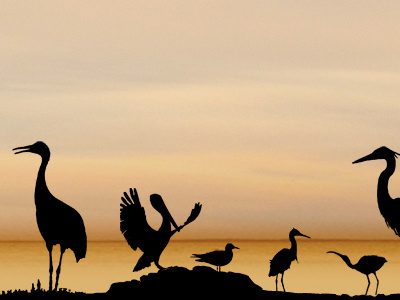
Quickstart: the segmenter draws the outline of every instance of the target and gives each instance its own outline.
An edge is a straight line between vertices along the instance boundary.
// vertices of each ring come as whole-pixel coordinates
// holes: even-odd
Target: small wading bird
[[[388,190],[388,185],[389,179],[395,171],[396,165],[396,160],[398,153],[393,151],[386,147],[380,147],[374,151],[370,154],[359,159],[353,162],[353,164],[362,162],[366,161],[382,159],[386,161],[387,165],[385,170],[381,173],[378,180],[377,193],[378,206],[381,214],[384,218],[387,226],[393,229],[394,233],[399,236],[400,232],[400,198],[392,199]]]
[[[196,261],[203,262],[213,265],[217,267],[217,271],[220,272],[221,268],[221,266],[224,266],[230,263],[233,257],[233,249],[240,249],[229,242],[226,246],[224,252],[223,250],[219,250],[210,252],[203,254],[193,254],[192,258],[197,258]]]
[[[139,249],[143,252],[132,272],[139,271],[150,266],[152,262],[160,269],[165,269],[159,263],[159,259],[161,254],[167,245],[171,237],[177,232],[196,219],[200,213],[202,207],[200,203],[196,204],[187,220],[183,225],[178,227],[167,208],[161,196],[153,193],[150,197],[150,202],[154,209],[160,213],[163,219],[160,227],[158,231],[154,230],[148,225],[144,209],[141,205],[136,189],[130,191],[130,196],[124,191],[124,197],[121,197],[122,202],[120,205],[120,229],[126,240],[133,250]],[[171,232],[171,223],[176,228]]]
[[[281,274],[281,282],[284,292],[286,292],[283,281],[284,272],[289,269],[292,261],[294,260],[298,261],[297,258],[297,244],[294,236],[302,236],[307,238],[311,238],[310,237],[299,232],[297,229],[293,228],[289,234],[289,239],[291,243],[291,248],[289,249],[285,248],[279,251],[270,261],[270,266],[269,277],[276,276],[276,291],[278,291],[278,275]]]
[[[383,257],[372,255],[365,256],[361,257],[359,261],[354,265],[351,263],[349,258],[345,255],[343,255],[337,252],[331,251],[326,252],[329,253],[333,253],[337,255],[342,258],[342,259],[349,267],[358,271],[367,276],[368,284],[365,294],[366,296],[370,285],[370,280],[368,275],[372,273],[375,275],[377,282],[376,290],[375,294],[377,295],[379,283],[378,276],[377,278],[376,272],[388,261]]]
[[[31,145],[12,149],[15,150],[20,150],[14,154],[29,152],[41,155],[42,161],[38,172],[34,196],[35,200],[37,224],[40,232],[46,244],[47,249],[49,253],[49,290],[52,291],[52,275],[53,271],[52,254],[52,250],[54,245],[60,244],[60,258],[58,267],[56,271],[56,279],[54,291],[57,291],[62,260],[63,255],[66,249],[71,249],[74,253],[77,262],[86,256],[87,244],[87,240],[84,223],[81,216],[76,210],[54,197],[50,192],[46,184],[45,175],[46,168],[50,158],[50,151],[47,145],[42,142],[37,142]]]

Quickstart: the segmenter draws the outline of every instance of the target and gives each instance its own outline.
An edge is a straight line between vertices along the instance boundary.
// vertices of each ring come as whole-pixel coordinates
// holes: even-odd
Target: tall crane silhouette
[[[161,196],[157,194],[150,195],[150,202],[154,209],[158,211],[163,218],[161,226],[157,231],[151,228],[147,222],[145,211],[140,202],[136,189],[130,191],[130,196],[124,191],[124,197],[121,197],[122,202],[120,205],[120,229],[126,240],[133,250],[139,249],[143,251],[142,255],[135,266],[133,272],[139,271],[150,266],[152,262],[160,269],[164,269],[159,263],[159,259],[163,251],[168,244],[171,237],[177,232],[196,219],[200,213],[202,205],[200,203],[196,203],[185,223],[178,227],[166,206]],[[171,231],[171,223],[176,229]]]
[[[299,232],[297,229],[293,228],[289,234],[289,239],[291,243],[291,248],[289,249],[285,248],[281,250],[274,256],[270,262],[270,268],[269,277],[276,276],[276,281],[275,279],[276,287],[276,291],[278,291],[278,275],[281,274],[281,282],[284,293],[285,291],[286,293],[283,281],[283,276],[285,271],[289,269],[292,261],[297,259],[297,244],[294,236],[302,236],[307,238],[311,238],[310,237]]]
[[[394,172],[396,167],[396,160],[398,153],[393,151],[388,148],[383,146],[377,149],[370,154],[359,159],[353,162],[354,164],[366,161],[382,159],[386,161],[387,165],[380,175],[378,181],[377,192],[377,196],[378,206],[381,214],[384,218],[387,226],[393,230],[398,237],[400,233],[400,198],[393,199],[390,195],[388,189],[388,183],[390,178]]]
[[[39,230],[46,244],[47,249],[49,253],[49,290],[52,291],[52,281],[53,269],[52,254],[53,246],[59,244],[60,246],[60,255],[59,264],[56,271],[56,279],[54,291],[57,291],[63,255],[66,249],[71,249],[75,256],[77,262],[86,256],[87,244],[87,240],[85,228],[83,220],[79,213],[73,208],[53,196],[48,189],[45,178],[45,173],[50,157],[50,151],[48,147],[45,143],[39,141],[31,145],[15,148],[12,150],[20,150],[14,153],[17,154],[25,152],[29,152],[41,155],[42,161],[38,172],[34,196],[36,208],[36,217]]]
[[[359,261],[355,264],[353,265],[348,257],[348,256],[339,253],[334,251],[329,251],[326,253],[332,253],[337,255],[342,258],[342,259],[349,267],[358,271],[367,276],[368,284],[365,294],[366,296],[370,285],[370,280],[368,275],[372,273],[375,275],[377,282],[376,290],[375,294],[377,294],[378,290],[379,282],[376,272],[388,261],[383,257],[382,257],[374,255],[369,255],[361,257]]]

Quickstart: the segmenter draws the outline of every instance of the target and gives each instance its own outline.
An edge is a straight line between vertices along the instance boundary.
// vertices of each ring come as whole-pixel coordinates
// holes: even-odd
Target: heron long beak
[[[353,162],[353,164],[362,162],[371,160],[375,160],[376,158],[372,153],[370,154],[365,156]]]
[[[299,235],[307,238],[311,238],[308,236],[300,233]]]
[[[13,151],[18,150],[22,150],[14,153],[15,154],[17,154],[25,152],[31,152],[31,146],[33,145],[27,145],[29,146],[25,146],[14,148]]]

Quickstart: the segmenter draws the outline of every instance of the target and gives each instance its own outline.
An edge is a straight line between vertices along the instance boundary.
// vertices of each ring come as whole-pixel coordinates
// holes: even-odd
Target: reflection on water
[[[352,262],[356,263],[362,255],[375,254],[385,257],[388,261],[377,274],[380,281],[379,290],[380,294],[400,293],[398,282],[400,275],[400,243],[396,241],[332,241],[298,240],[298,263],[294,261],[291,267],[285,274],[285,287],[288,292],[323,293],[347,294],[351,295],[364,294],[367,283],[365,275],[350,269],[337,257],[325,252],[332,250],[348,255]],[[141,254],[140,250],[134,253],[125,242],[89,242],[88,247],[87,257],[76,264],[72,251],[68,250],[64,256],[60,282],[60,287],[64,287],[73,291],[81,291],[90,293],[107,291],[113,282],[132,280],[149,273],[159,271],[156,267],[147,268],[133,274],[132,270]],[[161,256],[160,264],[165,267],[177,265],[191,269],[196,265],[207,265],[196,261],[190,257],[192,253],[202,253],[214,250],[223,250],[227,242],[231,242],[240,248],[234,254],[233,260],[228,266],[222,267],[222,271],[231,271],[249,275],[252,280],[266,290],[275,290],[275,278],[268,277],[269,261],[280,249],[290,247],[289,240],[275,241],[178,241],[172,240]],[[48,255],[44,242],[1,242],[0,247],[0,290],[19,289],[30,289],[32,283],[36,283],[39,278],[43,287],[48,287]],[[58,265],[58,246],[53,253],[54,264]],[[375,291],[376,282],[372,274],[370,290]]]

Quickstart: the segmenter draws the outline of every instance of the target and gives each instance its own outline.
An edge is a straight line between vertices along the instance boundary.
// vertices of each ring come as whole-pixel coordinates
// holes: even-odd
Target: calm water
[[[318,241],[298,238],[298,255],[299,263],[293,262],[290,270],[285,273],[285,286],[287,291],[294,292],[346,294],[353,295],[364,294],[367,284],[367,279],[364,275],[347,267],[341,259],[333,254],[326,254],[327,251],[332,250],[348,255],[352,262],[356,263],[361,256],[368,254],[375,254],[385,257],[388,261],[377,274],[380,281],[379,293],[384,294],[400,293],[400,241]],[[140,250],[133,252],[125,242],[90,242],[88,246],[88,256],[77,264],[71,251],[69,249],[64,256],[60,281],[60,286],[76,291],[81,291],[90,293],[107,291],[110,285],[114,282],[138,279],[149,272],[156,272],[157,268],[153,266],[137,273],[132,272],[134,265],[141,254]],[[0,290],[17,289],[30,289],[32,283],[40,279],[43,287],[48,288],[48,258],[47,251],[43,242],[2,242],[0,246]],[[278,250],[291,246],[288,240],[280,241],[230,241],[241,250],[235,250],[233,260],[228,266],[222,267],[222,271],[232,271],[249,275],[252,280],[266,290],[275,290],[275,278],[268,277],[269,261]],[[224,248],[226,241],[171,241],[161,257],[160,264],[165,267],[175,265],[179,265],[190,269],[198,264],[189,256],[193,253],[201,253]],[[56,269],[58,263],[59,247],[54,252],[54,264]],[[370,292],[375,292],[376,283],[373,274],[371,280]]]

